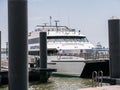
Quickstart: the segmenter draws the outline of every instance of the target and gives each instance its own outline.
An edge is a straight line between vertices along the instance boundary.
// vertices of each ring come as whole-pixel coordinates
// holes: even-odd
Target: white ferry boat
[[[81,34],[82,33],[78,30],[72,29],[66,26],[58,26],[57,22],[56,20],[56,25],[37,25],[35,31],[33,31],[29,32],[28,39],[28,50],[30,55],[38,55],[39,57],[39,46],[40,48],[39,41],[39,33],[43,31],[45,31],[47,34],[47,41],[48,59],[48,68],[54,68],[58,70],[54,74],[66,75],[75,76],[80,76],[89,75],[91,76],[92,71],[98,69],[103,70],[99,67],[102,67],[98,64],[94,64],[99,62],[102,63],[105,61],[98,60],[97,62],[94,60],[85,60],[85,58],[79,57],[77,57],[83,54],[81,53],[88,53],[94,50],[92,49],[96,47],[95,46],[89,42],[85,35]],[[89,68],[97,65],[96,69],[94,68],[90,68],[92,69]],[[89,73],[86,74],[86,69]],[[87,68],[88,68],[90,69],[89,72]],[[89,63],[93,63],[93,65],[91,64]],[[102,68],[104,65],[103,63]],[[91,65],[93,66],[88,66]],[[105,67],[107,66],[106,64]],[[59,54],[61,55],[58,55]]]
[[[57,22],[55,26],[51,25],[37,25],[36,29],[34,30],[36,31],[33,31],[29,32],[28,39],[28,46],[29,54],[39,55],[39,32],[44,31],[48,32],[47,33],[47,44],[48,54],[54,54],[60,51],[62,51],[62,54],[80,54],[80,53],[88,51],[92,49],[93,47],[94,49],[94,45],[89,42],[85,35],[81,34],[81,32],[74,29],[69,28],[66,26],[59,26],[58,27]]]

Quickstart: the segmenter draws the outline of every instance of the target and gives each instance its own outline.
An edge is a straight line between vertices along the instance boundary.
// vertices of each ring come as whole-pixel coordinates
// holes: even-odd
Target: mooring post
[[[1,71],[1,67],[2,69],[1,65],[2,61],[1,60],[1,30],[0,33],[0,73]],[[0,74],[0,84],[1,86],[1,81],[2,77],[1,79],[2,76]]]
[[[28,55],[27,50],[27,0],[8,0],[8,35],[9,51],[9,69],[8,74],[9,82],[8,89],[11,90],[28,90],[28,74],[27,65],[28,67],[27,62],[27,53]]]
[[[47,68],[47,41],[46,32],[40,32],[40,68]]]
[[[40,32],[39,37],[40,35],[40,59],[39,64],[41,69],[47,69],[47,39],[46,32]],[[43,72],[41,72],[40,78],[40,82],[46,82],[48,77],[47,74],[47,72],[45,71]]]
[[[110,61],[110,77],[113,78],[120,78],[120,69],[119,71],[120,67],[120,19],[114,18],[109,20],[108,21],[109,35],[109,47]]]
[[[0,73],[1,71],[1,30],[0,32]]]
[[[8,58],[8,42],[6,42],[6,61]]]

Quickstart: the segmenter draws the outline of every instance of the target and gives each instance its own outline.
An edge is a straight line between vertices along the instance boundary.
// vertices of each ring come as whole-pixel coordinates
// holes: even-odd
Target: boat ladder
[[[103,71],[100,71],[96,72],[98,71],[93,71],[92,74],[92,86],[95,87],[99,86],[97,87],[101,86],[102,88],[103,78]]]

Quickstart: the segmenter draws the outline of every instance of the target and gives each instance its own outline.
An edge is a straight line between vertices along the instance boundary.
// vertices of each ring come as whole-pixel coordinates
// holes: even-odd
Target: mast
[[[52,21],[52,17],[50,15],[49,19],[50,18],[50,26],[52,26],[52,22],[51,21]]]
[[[61,22],[59,20],[55,20],[55,25],[58,32],[58,22]]]

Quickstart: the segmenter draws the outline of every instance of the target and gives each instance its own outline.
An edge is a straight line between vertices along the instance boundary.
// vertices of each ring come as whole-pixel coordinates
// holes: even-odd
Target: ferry
[[[94,46],[94,45],[88,41],[88,40],[85,35],[81,34],[80,30],[77,30],[69,28],[66,26],[58,26],[57,22],[56,21],[56,25],[37,25],[35,31],[33,31],[29,32],[28,39],[28,46],[29,54],[35,55],[39,55],[39,34],[41,31],[45,31],[47,34],[47,47],[49,56],[51,54],[57,54],[59,51],[65,54],[78,54],[89,51],[90,50],[95,47]]]
[[[97,60],[96,62],[95,58],[90,60],[88,60],[88,58],[90,59],[92,55],[88,56],[94,51],[95,46],[90,42],[89,41],[86,36],[81,33],[80,30],[78,30],[72,29],[66,26],[64,26],[58,25],[58,20],[56,20],[55,23],[55,25],[46,25],[48,24],[42,25],[37,25],[35,30],[30,32],[29,31],[28,38],[28,50],[30,55],[34,55],[39,56],[40,47],[39,38],[39,33],[42,32],[46,32],[47,34],[47,50],[48,54],[47,61],[48,62],[47,65],[48,68],[53,68],[57,69],[57,72],[53,73],[57,75],[61,75],[74,76],[83,77],[87,75],[88,75],[87,77],[91,76],[92,71],[97,70],[102,70],[106,72],[107,71],[108,71],[107,65],[103,62],[107,62],[104,60]],[[86,60],[85,56],[86,58],[85,52],[87,55],[87,60]],[[102,68],[105,67],[105,69]],[[100,66],[101,65],[103,66]]]

